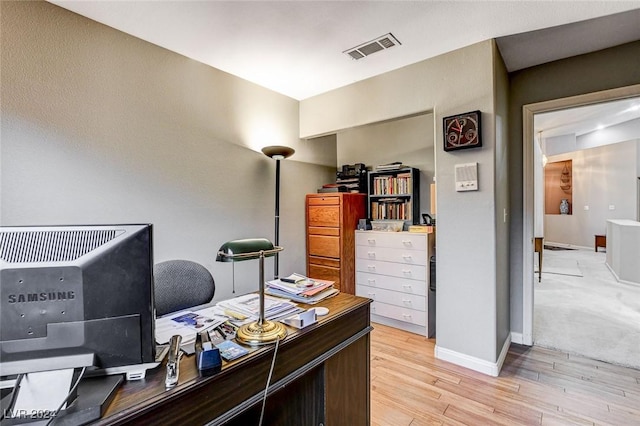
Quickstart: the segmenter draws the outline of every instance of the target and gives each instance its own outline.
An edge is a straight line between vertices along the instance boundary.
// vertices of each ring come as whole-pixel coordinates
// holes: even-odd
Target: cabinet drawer
[[[308,240],[308,254],[311,256],[318,256],[338,258],[340,257],[340,237],[328,236],[309,235]]]
[[[405,232],[385,232],[363,231],[356,231],[356,244],[361,246],[374,247],[385,247],[412,250],[421,250],[426,252],[427,246],[427,239],[426,234],[422,234]]]
[[[310,227],[339,227],[340,223],[340,205],[330,206],[315,206],[309,205],[307,211],[308,217],[308,221],[307,225]]]
[[[373,300],[405,308],[412,309],[419,311],[426,311],[426,300],[425,296],[413,295],[379,288],[357,285],[356,288],[356,295],[369,298]]]
[[[368,259],[356,258],[356,271],[372,273],[398,277],[422,281],[426,283],[426,266],[401,264],[397,263],[380,261],[373,261]]]
[[[426,312],[419,311],[402,307],[374,301],[371,305],[371,313],[382,316],[422,326],[426,326]]]
[[[307,273],[308,277],[318,279],[324,280],[335,281],[336,285],[339,285],[340,279],[340,269],[321,265],[309,264]]]
[[[340,234],[340,229],[336,227],[308,227],[308,234],[311,235],[318,235],[339,236]]]
[[[323,257],[309,256],[308,258],[308,262],[309,264],[313,264],[321,266],[326,266],[340,269],[340,259],[336,258],[329,258]]]
[[[307,196],[307,201],[308,205],[338,205],[340,202],[340,197],[338,196],[322,195],[324,196]]]
[[[378,260],[401,263],[408,264],[423,265],[427,265],[427,259],[426,252],[417,250],[382,247],[372,247],[356,246],[356,256],[360,258],[371,260]]]
[[[427,286],[425,282],[418,281],[410,279],[401,278],[358,271],[356,274],[356,286],[362,285],[367,287],[391,290],[413,295],[426,296],[426,290]]]

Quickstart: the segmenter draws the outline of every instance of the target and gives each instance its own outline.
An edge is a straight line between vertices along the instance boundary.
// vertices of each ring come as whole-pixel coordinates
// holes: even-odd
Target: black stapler
[[[195,346],[196,360],[196,365],[199,371],[202,376],[209,376],[221,371],[222,362],[219,349],[215,347],[211,341],[208,331],[203,331],[197,334]]]

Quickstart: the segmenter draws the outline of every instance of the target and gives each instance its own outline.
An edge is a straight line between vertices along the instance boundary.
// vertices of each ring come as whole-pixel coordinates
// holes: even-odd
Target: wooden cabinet
[[[431,337],[435,332],[435,293],[429,289],[429,257],[433,252],[435,235],[431,233],[356,231],[356,295],[372,299],[371,314],[372,321]]]
[[[307,277],[336,281],[335,287],[344,293],[355,294],[355,239],[354,235],[359,219],[366,217],[365,204],[366,195],[359,193],[333,193],[329,194],[307,194],[306,199],[306,236],[307,258]]]

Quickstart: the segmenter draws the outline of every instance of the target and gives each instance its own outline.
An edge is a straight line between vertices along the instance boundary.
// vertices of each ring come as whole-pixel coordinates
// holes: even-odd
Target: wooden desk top
[[[263,394],[275,344],[251,349],[249,354],[230,362],[223,361],[222,371],[214,376],[200,377],[195,365],[195,355],[182,356],[178,386],[170,390],[165,390],[165,361],[157,368],[148,372],[144,380],[125,382],[118,391],[102,418],[95,424],[126,424],[131,423],[186,424],[205,423],[221,416],[226,416],[238,406]],[[341,293],[316,305],[300,305],[305,308],[324,306],[330,310],[327,316],[318,318],[318,323],[300,330],[287,326],[289,335],[279,344],[272,380],[272,384],[313,363],[341,345],[346,345],[352,340],[370,332],[369,309],[370,299]]]

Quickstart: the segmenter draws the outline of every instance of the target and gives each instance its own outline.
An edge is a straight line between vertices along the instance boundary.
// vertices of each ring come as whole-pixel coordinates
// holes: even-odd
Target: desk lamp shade
[[[278,246],[279,242],[279,209],[280,187],[280,160],[283,160],[289,157],[295,153],[294,149],[284,146],[267,146],[262,149],[262,152],[267,156],[275,160],[276,160],[276,177],[275,200],[275,229],[274,233],[275,245]],[[278,256],[276,253],[274,263],[274,278],[279,278],[279,261]]]
[[[283,339],[287,334],[286,328],[280,323],[266,320],[264,314],[264,289],[265,285],[264,272],[264,258],[273,256],[284,249],[281,247],[275,246],[269,240],[262,238],[246,239],[230,241],[222,245],[217,254],[216,260],[223,262],[233,262],[256,259],[259,259],[259,292],[260,308],[258,320],[244,325],[239,328],[236,334],[236,339],[242,343],[254,346],[269,344],[279,339]]]

